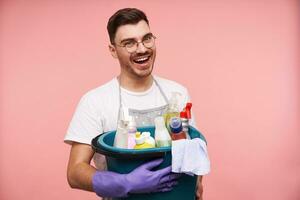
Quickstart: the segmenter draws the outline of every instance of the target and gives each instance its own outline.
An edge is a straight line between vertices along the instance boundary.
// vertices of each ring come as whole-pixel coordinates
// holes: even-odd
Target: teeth
[[[140,62],[144,61],[148,59],[148,57],[143,57],[145,58],[141,58],[134,60]]]

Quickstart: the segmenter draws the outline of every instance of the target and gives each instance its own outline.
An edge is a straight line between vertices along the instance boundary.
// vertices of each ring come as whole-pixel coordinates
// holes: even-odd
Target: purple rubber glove
[[[171,173],[171,166],[155,171],[150,170],[156,167],[162,163],[163,159],[158,159],[153,161],[148,162],[138,167],[128,174],[119,174],[114,172],[106,171],[97,171],[93,176],[92,180],[93,188],[97,195],[103,197],[127,197],[129,193],[141,193],[162,192],[166,192],[172,190],[173,186],[177,184],[177,179],[180,175]]]

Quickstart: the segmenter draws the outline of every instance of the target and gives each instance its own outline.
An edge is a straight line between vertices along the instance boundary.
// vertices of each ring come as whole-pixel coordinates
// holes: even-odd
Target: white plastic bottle
[[[128,124],[127,117],[129,112],[127,107],[121,107],[119,110],[119,116],[117,126],[117,128],[114,140],[114,147],[123,148],[128,148],[128,130],[127,128]]]
[[[126,148],[131,149],[133,149],[134,148],[136,144],[135,139],[135,135],[137,131],[136,124],[136,123],[133,117],[131,116],[129,116],[128,125],[128,147]]]
[[[160,117],[156,117],[154,121],[155,121],[155,137],[156,147],[166,147],[171,146],[171,138],[167,129],[165,125],[165,122],[163,117],[159,116]]]
[[[128,135],[127,122],[123,120],[120,120],[118,124],[118,125],[114,140],[114,147],[121,148],[128,148]]]

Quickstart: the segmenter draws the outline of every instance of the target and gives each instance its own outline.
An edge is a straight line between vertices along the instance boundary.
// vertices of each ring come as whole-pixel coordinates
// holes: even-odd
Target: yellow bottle
[[[169,126],[171,118],[176,117],[180,117],[179,106],[179,102],[178,98],[181,94],[177,92],[172,92],[171,94],[171,98],[169,100],[169,105],[167,110],[165,114],[163,114],[164,120],[165,120],[165,124],[169,132],[170,132],[170,128]]]
[[[143,136],[142,136],[140,132],[136,132],[135,138],[136,146],[135,144],[134,149],[141,149],[152,148],[156,147],[154,145],[146,142],[145,141],[146,138]]]

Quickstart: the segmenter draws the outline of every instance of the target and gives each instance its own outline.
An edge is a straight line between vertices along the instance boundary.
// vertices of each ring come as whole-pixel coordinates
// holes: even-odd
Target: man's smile
[[[144,56],[133,59],[134,62],[138,64],[143,64],[143,63],[148,61],[150,59],[150,55],[146,56]]]
[[[151,63],[150,63],[152,59],[150,58],[152,58],[152,54],[150,52],[149,54],[137,56],[135,56],[132,60],[134,64],[137,68],[137,69],[142,70],[149,69],[147,68],[151,67]]]

